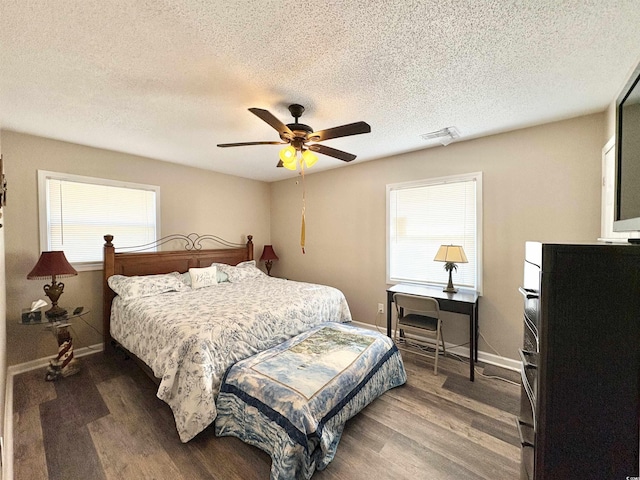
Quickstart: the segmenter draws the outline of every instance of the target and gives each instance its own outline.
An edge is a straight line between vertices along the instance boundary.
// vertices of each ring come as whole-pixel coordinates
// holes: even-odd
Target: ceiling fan
[[[301,104],[291,104],[288,108],[295,121],[286,125],[268,111],[260,108],[248,108],[250,112],[254,114],[278,131],[281,141],[265,141],[219,144],[218,147],[230,147],[254,145],[289,145],[280,151],[280,160],[277,166],[287,168],[291,170],[296,170],[296,161],[299,152],[302,161],[309,167],[317,161],[317,157],[310,152],[315,152],[326,155],[348,162],[355,159],[356,155],[349,153],[317,143],[330,139],[361,134],[370,132],[371,128],[367,123],[362,121],[323,130],[315,131],[309,126],[297,122],[305,110]]]

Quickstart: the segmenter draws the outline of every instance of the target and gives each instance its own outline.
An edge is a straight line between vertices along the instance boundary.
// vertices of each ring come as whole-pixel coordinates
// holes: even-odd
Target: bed
[[[171,407],[181,441],[187,442],[212,423],[217,415],[215,402],[224,372],[236,362],[270,348],[326,322],[350,322],[351,317],[345,297],[340,291],[332,287],[268,277],[254,265],[252,236],[247,236],[246,244],[233,244],[212,236],[175,236],[170,240],[184,242],[184,249],[153,252],[116,251],[112,235],[107,235],[104,250],[104,314],[105,352],[120,346],[145,365],[145,371],[157,379],[159,385],[157,395]],[[202,247],[204,241],[220,243],[222,248],[206,249]]]

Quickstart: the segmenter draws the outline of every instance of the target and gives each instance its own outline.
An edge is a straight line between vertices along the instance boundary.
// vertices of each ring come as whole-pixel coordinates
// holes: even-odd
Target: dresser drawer
[[[532,426],[535,432],[537,420],[536,416],[538,381],[538,367],[537,369],[538,354],[534,352],[519,350],[522,364],[521,369],[522,392],[521,399],[521,408],[520,417],[522,421]]]
[[[524,311],[525,319],[533,328],[536,335],[538,334],[540,305],[539,292],[534,290],[527,289],[520,286],[519,290],[523,297],[524,305]]]
[[[539,353],[540,351],[539,344],[539,340],[537,328],[531,321],[528,317],[525,312],[523,319],[524,326],[523,345],[523,349],[527,351]]]

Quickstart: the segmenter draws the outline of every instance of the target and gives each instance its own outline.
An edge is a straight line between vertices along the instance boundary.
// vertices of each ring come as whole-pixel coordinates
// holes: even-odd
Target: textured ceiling
[[[285,123],[293,122],[286,105],[299,102],[308,109],[300,120],[318,130],[362,120],[371,124],[371,134],[328,140],[324,144],[359,155],[355,163],[440,144],[422,139],[419,135],[455,125],[462,135],[457,141],[604,110],[616,95],[640,57],[640,3],[636,0],[513,0],[436,1],[316,0],[100,0],[4,0],[0,1],[0,128],[160,159],[270,182],[297,174],[277,167],[279,147],[270,145],[217,149],[216,143],[279,140],[276,131],[246,110],[250,107],[266,108]],[[320,154],[313,171],[345,166],[343,162]]]

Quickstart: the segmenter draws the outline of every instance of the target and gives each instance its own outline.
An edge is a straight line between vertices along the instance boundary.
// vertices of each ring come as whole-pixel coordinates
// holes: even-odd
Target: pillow
[[[195,268],[190,268],[189,273],[191,280],[191,284],[192,288],[197,289],[210,286],[217,285],[218,282],[217,277],[217,270],[216,266],[209,266],[211,267]]]
[[[191,287],[191,277],[188,271],[184,273],[180,274],[182,282],[186,285],[190,287]]]
[[[173,291],[184,291],[189,288],[182,280],[178,271],[167,274],[140,276],[132,276],[114,275],[108,278],[107,283],[114,292],[125,300],[152,296]]]
[[[238,263],[236,266],[238,268],[253,267],[257,267],[256,262],[255,260],[249,260],[251,261],[246,261]]]
[[[217,283],[220,283],[229,282],[228,275],[224,272],[218,267],[216,273],[217,279]],[[186,272],[180,275],[183,282],[184,283],[189,287],[193,286],[192,285],[191,276],[189,272]]]
[[[223,271],[222,271],[219,269],[217,269],[217,279],[218,283],[229,282],[229,279],[228,274]]]
[[[265,275],[262,271],[255,266],[255,261],[251,261],[253,265],[249,262],[243,262],[237,266],[230,266],[225,270],[229,277],[229,281],[233,283],[237,283],[245,280],[257,278]]]

